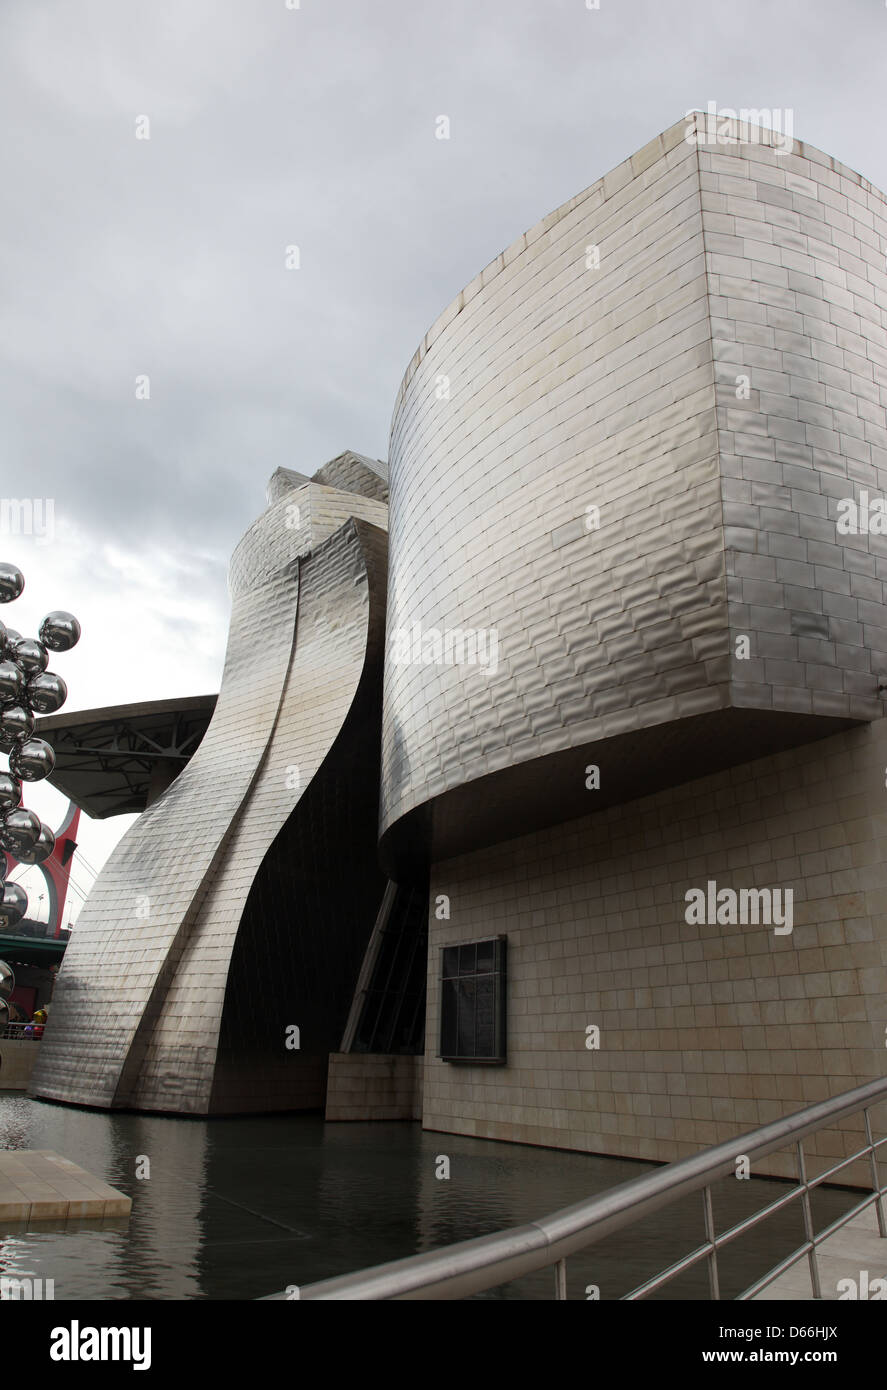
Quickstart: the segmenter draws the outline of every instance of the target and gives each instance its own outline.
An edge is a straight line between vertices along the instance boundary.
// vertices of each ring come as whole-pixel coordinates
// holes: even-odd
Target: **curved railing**
[[[704,1259],[708,1264],[710,1298],[719,1299],[718,1253],[726,1244],[753,1229],[770,1215],[801,1199],[806,1240],[789,1256],[738,1296],[749,1300],[804,1257],[808,1258],[814,1298],[822,1297],[815,1251],[826,1239],[872,1204],[876,1205],[880,1235],[887,1238],[883,1197],[887,1191],[880,1183],[876,1155],[887,1139],[873,1140],[869,1110],[887,1099],[887,1080],[878,1080],[833,1097],[680,1161],[658,1169],[526,1225],[306,1286],[298,1292],[299,1300],[441,1300],[465,1298],[553,1265],[555,1272],[555,1298],[566,1299],[566,1258],[693,1193],[702,1191],[706,1239],[703,1244],[625,1296],[628,1300],[642,1299]],[[711,1183],[735,1173],[737,1158],[758,1159],[791,1145],[797,1150],[798,1183],[784,1195],[723,1233],[715,1235],[711,1199]],[[853,1163],[869,1157],[872,1193],[818,1235],[813,1232],[810,1192]],[[862,1111],[866,1144],[813,1179],[807,1177],[802,1140]]]

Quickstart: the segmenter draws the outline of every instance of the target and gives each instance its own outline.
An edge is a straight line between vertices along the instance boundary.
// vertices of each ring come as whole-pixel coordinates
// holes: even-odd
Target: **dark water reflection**
[[[133,1197],[130,1220],[0,1226],[0,1273],[55,1279],[55,1299],[248,1299],[522,1223],[646,1172],[648,1164],[424,1132],[415,1124],[326,1124],[318,1117],[291,1116],[207,1121],[75,1110],[0,1092],[0,1148],[53,1148]],[[703,1240],[701,1198],[693,1198],[569,1261],[569,1297],[584,1298],[586,1285],[597,1284],[603,1299],[615,1299]],[[803,1241],[801,1213],[794,1203],[763,1230],[731,1245],[722,1257],[722,1296],[731,1297]],[[716,1226],[720,1230],[786,1190],[781,1183],[728,1180],[714,1190]],[[547,1271],[485,1295],[497,1299],[552,1298],[553,1275]],[[854,1203],[852,1194],[830,1189],[816,1194],[817,1229]],[[661,1295],[672,1298],[708,1297],[707,1275],[701,1266]],[[450,1158],[450,1180],[435,1178],[437,1155]],[[137,1162],[149,1159],[150,1179],[136,1178]]]

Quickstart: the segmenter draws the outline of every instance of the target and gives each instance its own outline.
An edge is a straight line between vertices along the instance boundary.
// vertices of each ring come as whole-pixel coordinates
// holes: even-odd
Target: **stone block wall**
[[[43,1043],[30,1040],[14,1040],[0,1039],[0,1091],[25,1091],[28,1087],[31,1075],[41,1047]]]
[[[431,887],[428,1020],[423,1122],[430,1129],[669,1162],[885,1074],[887,1007],[887,719],[872,724],[434,866]],[[507,1066],[448,1064],[439,1060],[439,947],[499,934],[508,937]],[[793,930],[780,936],[769,926],[690,925],[686,920],[686,892],[711,880],[721,887],[774,887],[793,890]],[[828,1132],[809,1142],[815,1172],[843,1148],[842,1135]],[[449,897],[450,920],[435,919],[437,896]],[[599,1050],[585,1047],[590,1024],[600,1028]],[[793,1167],[770,1159],[766,1171],[790,1173]]]
[[[327,1121],[412,1120],[421,1118],[421,1103],[423,1058],[418,1056],[384,1055],[353,1053],[330,1054],[325,1117]]]

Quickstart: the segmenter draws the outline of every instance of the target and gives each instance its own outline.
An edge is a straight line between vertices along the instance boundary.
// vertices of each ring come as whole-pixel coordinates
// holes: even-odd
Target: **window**
[[[506,1060],[506,940],[505,936],[476,942],[444,947],[442,951],[440,1055],[444,1061],[504,1064]]]

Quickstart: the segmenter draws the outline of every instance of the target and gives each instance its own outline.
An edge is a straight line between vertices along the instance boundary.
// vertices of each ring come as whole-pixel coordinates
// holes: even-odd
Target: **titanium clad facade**
[[[202,1113],[218,1110],[297,1108],[322,1105],[328,1051],[336,1048],[350,1000],[337,1002],[356,976],[384,886],[375,853],[379,681],[384,620],[386,507],[383,502],[312,483],[271,489],[276,498],[236,548],[230,571],[232,614],[223,680],[214,716],[197,753],[171,787],[147,809],[117,847],[97,881],[66,955],[54,997],[52,1038],[46,1035],[31,1087],[36,1095],[94,1105]],[[302,816],[311,823],[325,811],[341,821],[324,829],[323,853],[298,865],[301,894],[261,887],[281,834],[293,850],[311,839],[310,831],[291,825]],[[262,905],[265,949],[235,958],[238,930],[257,899]],[[332,890],[325,913],[312,910],[311,875],[344,877],[349,893]],[[369,791],[356,788],[347,806],[341,793],[342,756],[369,777]],[[239,1024],[227,1030],[224,1078],[217,1075],[220,1033],[226,1009]],[[332,995],[309,995],[306,985],[329,971]],[[286,1049],[286,1028],[294,1024],[301,1032],[299,1050]],[[313,977],[300,968],[306,949],[314,960]],[[250,1054],[252,1071],[238,1065],[241,1052]],[[333,791],[322,786],[329,765]]]
[[[886,200],[861,178],[806,145],[782,155],[735,124],[739,144],[706,146],[702,117],[678,124],[525,234],[470,284],[430,330],[406,373],[392,421],[389,598],[383,726],[382,851],[394,870],[420,858],[438,859],[589,811],[586,767],[600,766],[599,808],[881,716],[878,675],[887,672],[884,537],[836,533],[838,500],[887,485],[884,408]],[[435,634],[469,630],[496,633],[497,662],[451,665],[436,656]],[[395,652],[396,634],[415,633],[413,647]]]
[[[733,662],[731,699],[739,705],[866,720],[882,717],[877,678],[887,675],[887,536],[841,532],[837,526],[840,500],[887,492],[887,262],[887,198],[863,178],[813,147],[797,144],[789,156],[748,140],[749,130],[733,123],[746,143],[699,146],[699,165],[718,409],[718,440],[731,634],[750,634],[751,659]],[[737,382],[747,383],[748,399],[737,391]]]

